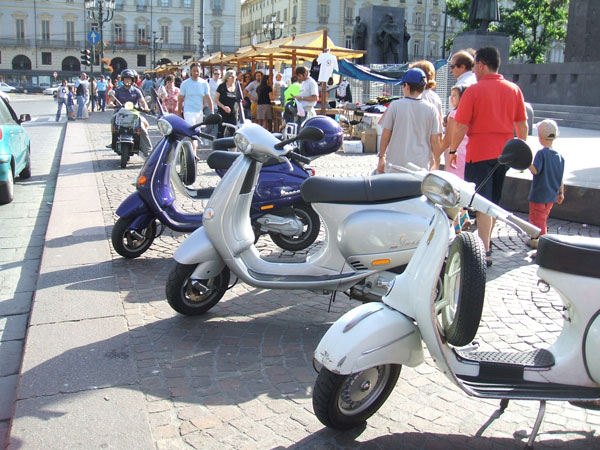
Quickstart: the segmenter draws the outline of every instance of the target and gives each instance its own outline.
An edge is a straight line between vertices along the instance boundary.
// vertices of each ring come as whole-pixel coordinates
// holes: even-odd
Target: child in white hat
[[[564,166],[564,159],[557,151],[552,148],[554,140],[559,135],[556,121],[547,119],[537,124],[538,139],[543,148],[536,153],[533,163],[529,168],[534,177],[529,195],[529,222],[542,229],[540,236],[547,233],[547,219],[554,203],[562,204],[564,197],[564,186],[563,182]],[[526,244],[532,248],[537,248],[538,239],[528,239]]]

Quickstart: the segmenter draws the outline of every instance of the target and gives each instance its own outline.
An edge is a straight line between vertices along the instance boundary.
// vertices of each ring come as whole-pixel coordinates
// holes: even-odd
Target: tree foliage
[[[545,55],[553,40],[564,40],[566,36],[566,28],[569,0],[513,0],[513,6],[509,8],[500,7],[501,19],[500,23],[491,25],[489,30],[503,32],[510,36],[512,41],[510,52],[510,57],[524,57],[528,63],[545,63]],[[478,28],[478,24],[472,25],[468,23],[469,15],[470,0],[447,0],[448,15],[465,23],[460,32]]]

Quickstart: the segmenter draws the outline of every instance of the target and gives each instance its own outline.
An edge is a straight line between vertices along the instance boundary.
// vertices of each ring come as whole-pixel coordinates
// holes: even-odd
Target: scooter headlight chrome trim
[[[442,205],[443,207],[450,208],[457,206],[460,199],[460,193],[453,186],[450,182],[435,174],[430,173],[422,180],[422,192],[428,199],[434,203]]]
[[[167,136],[171,134],[173,130],[173,126],[166,120],[162,118],[157,121],[157,127],[162,134],[162,135]]]
[[[238,132],[235,133],[234,138],[234,142],[236,146],[239,151],[245,154],[249,153],[251,151],[251,147],[249,139],[243,134],[238,131]]]

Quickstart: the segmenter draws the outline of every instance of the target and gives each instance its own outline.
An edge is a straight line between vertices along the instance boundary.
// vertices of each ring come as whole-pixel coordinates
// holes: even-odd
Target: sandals
[[[492,265],[492,261],[491,257],[492,251],[490,247],[490,250],[486,252],[486,265],[487,267],[491,267]]]

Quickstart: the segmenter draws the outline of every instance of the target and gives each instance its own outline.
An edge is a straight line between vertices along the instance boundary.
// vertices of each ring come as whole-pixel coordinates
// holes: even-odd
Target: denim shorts
[[[489,179],[485,183],[480,189],[480,186],[488,175],[497,165],[497,159],[476,162],[466,162],[465,167],[464,180],[475,183],[479,194],[496,204],[500,203],[506,173],[509,167],[501,164]]]

